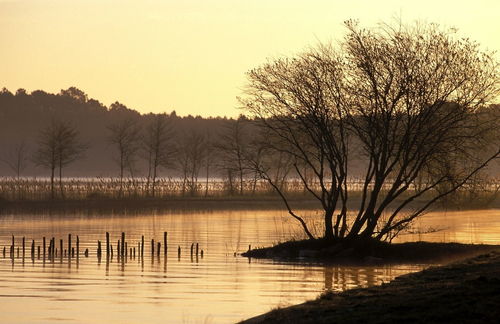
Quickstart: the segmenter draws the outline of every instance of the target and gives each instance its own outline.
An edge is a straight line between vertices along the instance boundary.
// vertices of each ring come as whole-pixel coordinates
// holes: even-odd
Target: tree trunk
[[[54,187],[54,182],[55,170],[55,166],[54,164],[51,168],[51,199],[53,200],[55,196]]]
[[[60,162],[59,167],[59,180],[60,194],[62,199],[64,199],[64,193],[62,181],[62,165]]]
[[[156,163],[154,166],[153,164],[153,168],[152,185],[152,192],[151,192],[153,199],[155,196],[155,188],[157,173],[157,168]]]
[[[333,211],[326,211],[325,214],[325,229],[324,238],[329,241],[333,240],[334,239],[333,224],[332,217],[333,219]]]

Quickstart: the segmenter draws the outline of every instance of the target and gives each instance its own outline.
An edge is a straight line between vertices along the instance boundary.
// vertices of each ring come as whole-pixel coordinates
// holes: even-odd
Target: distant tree
[[[204,156],[205,172],[206,181],[205,186],[205,197],[208,197],[209,187],[210,171],[215,158],[214,145],[214,144],[211,138],[210,133],[207,132],[205,138],[205,152]]]
[[[79,89],[75,87],[70,87],[69,89],[63,90],[60,91],[60,95],[63,96],[69,97],[78,101],[82,103],[84,103],[88,101],[88,97],[86,93]]]
[[[23,88],[19,88],[16,92],[16,96],[26,96],[28,95],[26,90]]]
[[[29,160],[29,155],[27,146],[24,140],[18,143],[10,147],[10,148],[2,158],[2,160],[14,173],[17,179],[19,180],[21,174],[26,168],[28,164]]]
[[[215,146],[218,152],[220,159],[219,168],[227,174],[230,193],[233,193],[233,178],[235,174],[238,178],[239,186],[238,190],[239,194],[243,194],[244,190],[244,178],[248,169],[246,163],[246,150],[249,144],[249,136],[245,132],[245,120],[240,118],[235,121],[227,121],[225,127],[218,140]]]
[[[148,190],[151,182],[151,194],[154,198],[155,192],[156,182],[158,174],[158,169],[161,167],[166,168],[172,166],[174,157],[175,148],[172,142],[174,133],[167,115],[163,114],[159,114],[154,116],[146,127],[143,139],[144,156],[148,165],[147,186]]]
[[[346,22],[347,34],[339,49],[324,44],[293,58],[277,59],[249,72],[249,84],[242,102],[260,123],[267,136],[269,150],[276,154],[280,152],[290,157],[296,174],[308,191],[323,207],[323,238],[333,241],[343,239],[365,239],[390,240],[436,202],[457,190],[500,154],[500,144],[485,141],[484,134],[495,130],[495,122],[481,120],[479,110],[499,94],[499,78],[498,63],[490,54],[480,51],[477,44],[466,39],[457,39],[449,29],[444,31],[435,25],[418,24],[411,26],[381,24],[377,29],[363,29],[353,22]],[[350,198],[348,176],[353,174],[352,162],[360,156],[366,159],[361,196],[355,215],[348,215],[348,200],[350,209],[355,208]],[[290,214],[299,221],[308,237],[317,237],[309,229],[307,222],[295,212],[288,202],[286,194],[281,190],[268,172],[269,166],[253,163],[261,175],[281,196]],[[314,176],[316,187],[312,187],[303,172],[305,166]],[[426,180],[417,184],[420,175]]]
[[[199,174],[202,167],[207,152],[205,138],[197,131],[192,130],[184,135],[181,139],[181,144],[178,148],[177,153],[177,169],[181,172],[182,178],[182,195],[186,194],[186,191],[189,190],[190,195],[194,196],[196,194]]]
[[[79,138],[77,130],[72,126],[66,122],[54,120],[50,125],[41,131],[38,144],[38,148],[34,157],[35,164],[45,167],[49,169],[51,173],[50,179],[51,183],[51,199],[55,199],[55,192],[54,181],[56,168],[59,170],[59,184],[61,197],[64,197],[62,178],[63,168],[82,157],[84,152],[87,148],[87,145],[82,143]]]
[[[118,155],[113,158],[119,167],[119,177],[120,181],[119,196],[123,196],[123,179],[125,170],[128,169],[131,177],[133,177],[135,165],[140,145],[139,146],[140,138],[140,129],[136,122],[132,119],[126,119],[122,121],[108,126],[110,134],[108,139],[111,144],[115,146]]]

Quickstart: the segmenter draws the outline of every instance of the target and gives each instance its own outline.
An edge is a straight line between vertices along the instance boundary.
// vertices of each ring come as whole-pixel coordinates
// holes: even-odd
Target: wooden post
[[[5,258],[6,254],[6,248],[4,245],[3,250],[3,258]]]
[[[25,237],[23,237],[22,240],[22,256],[24,260],[25,254]]]
[[[110,248],[111,258],[113,257],[113,248],[112,244],[110,244]]]
[[[130,249],[130,253],[129,256],[131,260],[133,255],[132,253],[132,250],[134,249],[135,251],[135,247],[132,249],[132,246]]]
[[[159,258],[161,249],[161,244],[159,241],[157,244],[157,255]]]
[[[191,257],[193,257],[194,243],[192,243],[190,249],[190,253]]]
[[[12,243],[11,247],[12,251],[12,258],[14,258],[15,254],[14,256],[15,248],[15,238],[13,234],[12,237]]]
[[[138,257],[140,257],[140,250],[141,252],[140,247],[140,242],[138,242],[137,253],[138,253]],[[135,254],[134,252],[134,256],[135,258]],[[134,248],[135,250],[135,247]]]
[[[182,247],[178,246],[178,258],[182,257],[181,256],[181,248]]]
[[[120,249],[121,243],[120,245],[120,240],[118,240],[117,245],[117,257],[119,261],[120,258],[121,253],[120,255]]]
[[[47,238],[43,237],[43,258],[45,261],[46,249],[46,239]]]
[[[201,258],[203,258],[204,254],[204,252],[202,248],[200,254]]]
[[[126,241],[125,243],[125,246],[124,255],[126,259],[128,255],[128,245]]]
[[[35,242],[36,241],[32,240],[31,251],[31,258],[34,259],[35,257]]]
[[[122,256],[126,255],[125,240],[125,232],[122,232],[121,247],[121,254]]]
[[[72,257],[71,253],[72,254],[71,234],[68,234],[68,258],[71,258]]]
[[[87,247],[84,253],[84,256],[87,257],[89,256],[89,251]]]
[[[154,239],[152,239],[151,242],[151,255],[154,256]]]
[[[200,244],[196,243],[196,257],[198,257],[199,245]]]
[[[133,256],[134,260],[136,256],[136,249],[137,248],[133,247]]]
[[[141,254],[141,258],[145,257],[144,256],[144,235],[142,235],[142,239]]]
[[[106,253],[108,257],[110,253],[110,237],[109,232],[106,232]]]
[[[98,240],[98,245],[97,252],[98,258],[101,258],[101,242],[102,241]]]
[[[40,251],[41,247],[39,245],[37,248],[37,259],[40,259],[40,253],[41,255]]]
[[[62,259],[63,255],[63,239],[60,239],[60,252],[61,254],[60,256]]]
[[[79,237],[77,234],[76,246],[76,250],[77,260],[79,257]]]
[[[167,232],[164,232],[164,255],[167,255]]]

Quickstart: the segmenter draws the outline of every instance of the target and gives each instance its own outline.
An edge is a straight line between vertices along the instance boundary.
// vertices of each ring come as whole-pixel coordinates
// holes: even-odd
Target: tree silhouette
[[[155,189],[159,167],[163,167],[166,168],[172,166],[175,150],[175,148],[172,142],[174,134],[168,118],[165,114],[161,114],[155,116],[146,127],[143,139],[144,153],[148,166],[147,185],[148,191],[150,182],[151,180],[151,195],[155,197]]]
[[[108,130],[110,131],[109,142],[114,145],[118,155],[114,157],[115,162],[119,165],[119,196],[123,196],[123,179],[125,170],[128,169],[131,177],[133,177],[134,173],[135,163],[137,158],[137,154],[140,147],[139,145],[140,137],[140,129],[136,122],[132,119],[126,119],[122,121],[108,126]]]
[[[229,192],[231,195],[234,190],[234,174],[238,177],[239,186],[238,193],[242,196],[244,189],[244,180],[245,174],[248,170],[246,163],[246,151],[249,147],[249,137],[245,132],[244,119],[238,119],[234,122],[226,122],[224,130],[219,136],[218,140],[215,146],[220,157],[219,168],[228,176]]]
[[[199,173],[203,165],[203,162],[207,153],[207,148],[205,144],[205,139],[202,134],[194,130],[190,131],[184,135],[177,150],[177,169],[181,172],[182,178],[182,194],[185,195],[188,190],[191,196],[196,195]]]
[[[14,173],[17,179],[19,180],[21,174],[26,168],[28,164],[29,159],[29,155],[27,146],[24,140],[10,147],[6,154],[2,159],[3,162],[9,166],[9,167]]]
[[[50,125],[41,131],[39,137],[38,148],[34,157],[35,164],[48,168],[50,171],[51,193],[51,199],[55,199],[55,192],[54,181],[56,168],[59,170],[59,180],[60,192],[62,199],[64,195],[62,179],[63,168],[72,163],[83,156],[84,151],[87,149],[87,145],[83,144],[79,139],[77,130],[69,124],[63,121],[53,120]]]
[[[242,103],[261,123],[271,152],[287,154],[292,160],[295,171],[308,191],[322,205],[324,230],[322,237],[331,240],[347,238],[372,238],[390,240],[437,201],[455,191],[500,154],[499,143],[488,145],[483,135],[495,129],[495,122],[479,119],[480,109],[499,94],[498,64],[491,55],[480,51],[476,43],[455,37],[451,31],[441,29],[435,25],[416,24],[411,26],[382,24],[376,29],[363,29],[350,20],[346,25],[348,32],[339,50],[330,45],[321,45],[294,58],[279,59],[248,72],[249,83]],[[365,159],[363,187],[357,213],[348,215],[349,176],[353,176],[352,165],[361,155]],[[305,220],[290,207],[286,196],[269,174],[269,167],[262,163],[253,165],[282,197],[290,214],[299,221],[310,238],[314,237]],[[307,181],[303,171],[304,164],[314,175],[314,186]],[[416,182],[420,175],[426,179],[417,188]],[[441,186],[447,187],[442,192],[436,189]],[[486,156],[477,152],[489,152]]]

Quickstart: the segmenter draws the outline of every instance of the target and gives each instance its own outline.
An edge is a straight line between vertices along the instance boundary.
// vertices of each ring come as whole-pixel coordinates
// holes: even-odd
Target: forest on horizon
[[[217,153],[216,146],[221,146],[221,141],[231,142],[233,140],[241,141],[241,145],[248,143],[256,136],[256,131],[250,123],[241,123],[235,128],[238,121],[246,122],[250,120],[242,114],[237,119],[224,117],[177,116],[174,109],[171,113],[158,114],[150,113],[143,114],[116,101],[108,107],[95,99],[89,98],[85,92],[75,87],[71,87],[56,94],[38,90],[29,93],[23,89],[18,89],[14,94],[4,87],[0,92],[0,176],[9,177],[17,176],[7,161],[12,160],[15,150],[23,144],[26,163],[20,176],[33,177],[44,177],[50,174],[48,169],[36,164],[33,157],[38,148],[41,134],[53,121],[61,121],[75,128],[79,139],[86,147],[81,157],[64,168],[63,177],[119,177],[116,148],[110,140],[110,127],[127,120],[133,121],[139,130],[140,137],[149,123],[159,115],[163,115],[168,119],[172,137],[170,143],[178,148],[186,147],[186,138],[198,137],[210,157],[210,177],[226,178],[228,170],[234,167],[226,164],[237,162],[229,155],[224,157]],[[139,146],[134,162],[132,176],[145,177],[148,171],[147,162]],[[174,156],[169,166],[158,168],[159,176],[181,176],[182,171]],[[494,163],[489,169],[490,176],[498,177],[499,165]],[[234,144],[225,143],[227,150],[235,149]],[[200,178],[205,177],[206,173],[200,165]],[[127,170],[126,176],[130,176],[130,170]],[[238,135],[239,139],[230,138]],[[235,131],[241,133],[235,135]],[[206,145],[210,142],[210,148]]]
[[[37,149],[41,132],[54,121],[62,121],[75,128],[81,141],[87,145],[83,156],[65,168],[63,177],[118,177],[119,170],[115,161],[116,157],[115,147],[110,141],[110,126],[127,120],[133,121],[139,130],[143,130],[148,123],[157,115],[165,115],[169,121],[169,126],[172,130],[172,143],[180,145],[184,137],[191,133],[199,135],[206,139],[215,140],[226,131],[236,120],[232,118],[222,117],[214,117],[204,118],[190,115],[183,117],[177,116],[175,110],[168,113],[159,114],[149,113],[143,114],[116,101],[108,107],[95,99],[89,98],[86,93],[74,86],[55,94],[39,90],[29,93],[22,89],[18,89],[14,94],[5,88],[0,91],[0,164],[0,176],[15,176],[15,173],[5,160],[9,159],[18,146],[24,145],[27,156],[26,167],[22,172],[22,176],[49,176],[49,169],[36,165],[32,158]],[[139,155],[135,162],[135,176],[145,176],[147,172],[147,167],[144,160]],[[161,176],[177,175],[173,164],[170,168],[163,168],[159,170]]]

